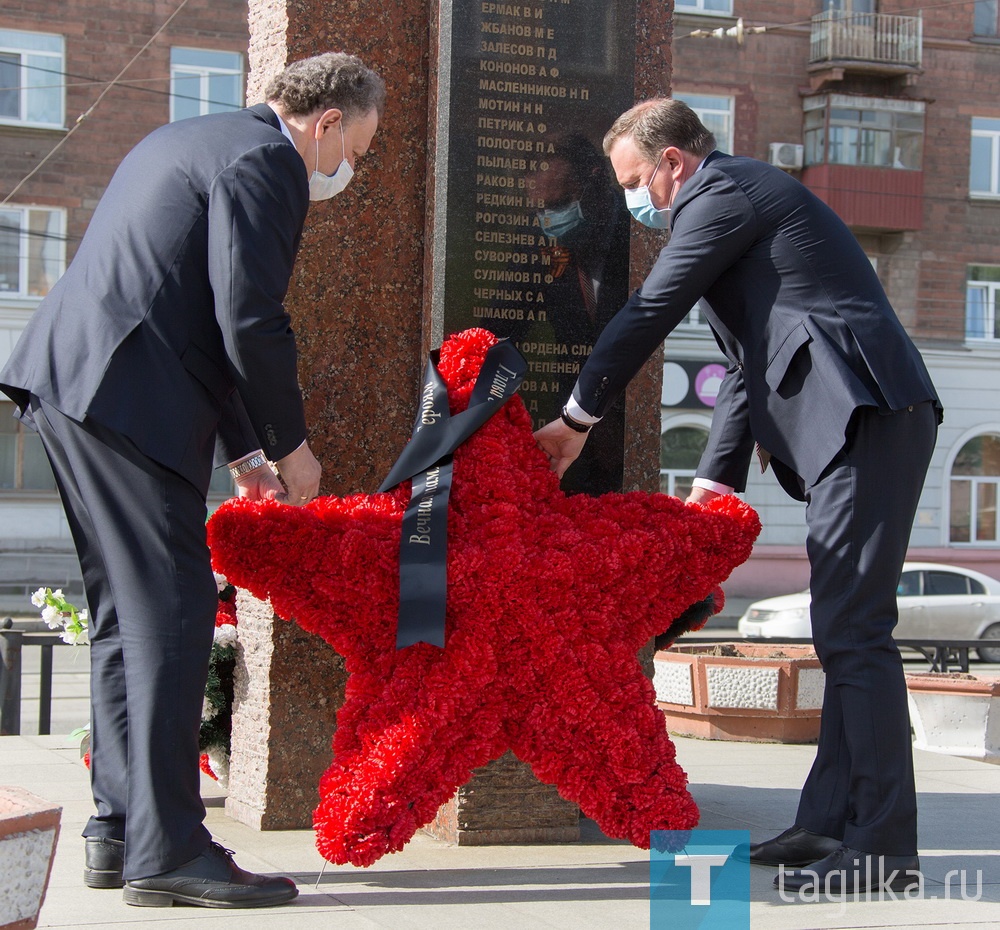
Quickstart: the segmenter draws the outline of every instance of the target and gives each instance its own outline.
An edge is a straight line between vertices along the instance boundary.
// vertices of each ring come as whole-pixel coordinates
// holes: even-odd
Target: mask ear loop
[[[346,158],[346,145],[343,127],[343,119],[342,117],[338,124],[340,129],[342,140],[342,157],[341,164]],[[314,170],[319,171],[319,139],[315,138],[315,166]]]

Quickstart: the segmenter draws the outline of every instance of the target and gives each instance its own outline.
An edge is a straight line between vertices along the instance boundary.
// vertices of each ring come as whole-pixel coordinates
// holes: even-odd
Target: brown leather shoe
[[[762,843],[736,848],[733,855],[737,858],[759,865],[798,867],[809,865],[826,857],[838,849],[842,844],[841,840],[817,834],[800,827],[793,826],[776,837]]]
[[[232,852],[213,842],[202,854],[173,870],[151,877],[127,881],[124,891],[124,902],[131,905],[153,907],[169,907],[175,903],[220,908],[238,908],[263,907],[284,904],[295,898],[299,891],[289,878],[260,875],[242,870],[233,861]]]
[[[85,858],[84,883],[89,888],[121,888],[125,884],[123,876],[124,852],[124,841],[115,839],[102,837],[85,837]]]

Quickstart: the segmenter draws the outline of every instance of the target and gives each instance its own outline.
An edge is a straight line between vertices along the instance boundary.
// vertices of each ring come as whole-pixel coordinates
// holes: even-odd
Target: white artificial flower
[[[204,696],[203,701],[203,706],[201,718],[204,722],[210,721],[218,714],[218,708],[210,702],[208,698]]]
[[[57,599],[61,599],[64,597],[62,589],[58,589],[52,592],[52,596]]]
[[[237,641],[237,629],[235,625],[231,624],[224,624],[215,628],[214,637],[214,643],[221,647],[226,647],[235,645]]]
[[[78,612],[78,617],[81,623],[85,624],[89,619],[89,615],[88,610],[85,609]]]
[[[31,602],[34,607],[41,609],[46,605],[46,589],[43,587],[39,587],[31,596]]]
[[[89,645],[89,634],[88,630],[85,626],[76,636],[74,643],[74,645]]]
[[[229,756],[225,749],[220,746],[208,747],[207,753],[212,771],[216,776],[219,785],[223,788],[228,788],[229,768]]]
[[[77,633],[67,629],[62,631],[60,637],[63,642],[72,645],[86,645],[89,641],[86,628]]]
[[[43,621],[47,624],[50,629],[58,629],[62,627],[61,613],[58,609],[50,605],[46,605],[42,610],[41,616]]]

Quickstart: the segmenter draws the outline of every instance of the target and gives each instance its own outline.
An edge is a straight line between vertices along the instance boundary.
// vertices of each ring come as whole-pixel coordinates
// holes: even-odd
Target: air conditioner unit
[[[804,146],[800,144],[773,142],[769,148],[769,163],[784,170],[797,170],[802,168],[803,162]]]

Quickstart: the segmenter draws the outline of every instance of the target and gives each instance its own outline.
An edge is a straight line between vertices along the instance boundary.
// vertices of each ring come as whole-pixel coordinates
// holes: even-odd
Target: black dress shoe
[[[124,853],[124,844],[122,840],[100,837],[85,837],[85,858],[84,881],[85,885],[92,888],[121,888],[125,883],[123,877]]]
[[[802,889],[838,896],[882,890],[901,891],[921,883],[918,856],[885,856],[867,853],[841,845],[836,851],[806,868],[794,870],[781,870],[773,883],[779,890],[796,892]]]
[[[169,907],[176,903],[221,908],[243,908],[279,905],[294,899],[299,894],[295,885],[289,878],[264,876],[242,870],[233,861],[232,852],[213,842],[203,853],[174,870],[151,877],[127,881],[124,891],[124,902],[131,905],[155,907]]]
[[[765,842],[736,848],[733,855],[738,859],[759,865],[798,867],[812,864],[827,856],[841,846],[841,840],[814,833],[803,828],[793,826],[774,838]]]

